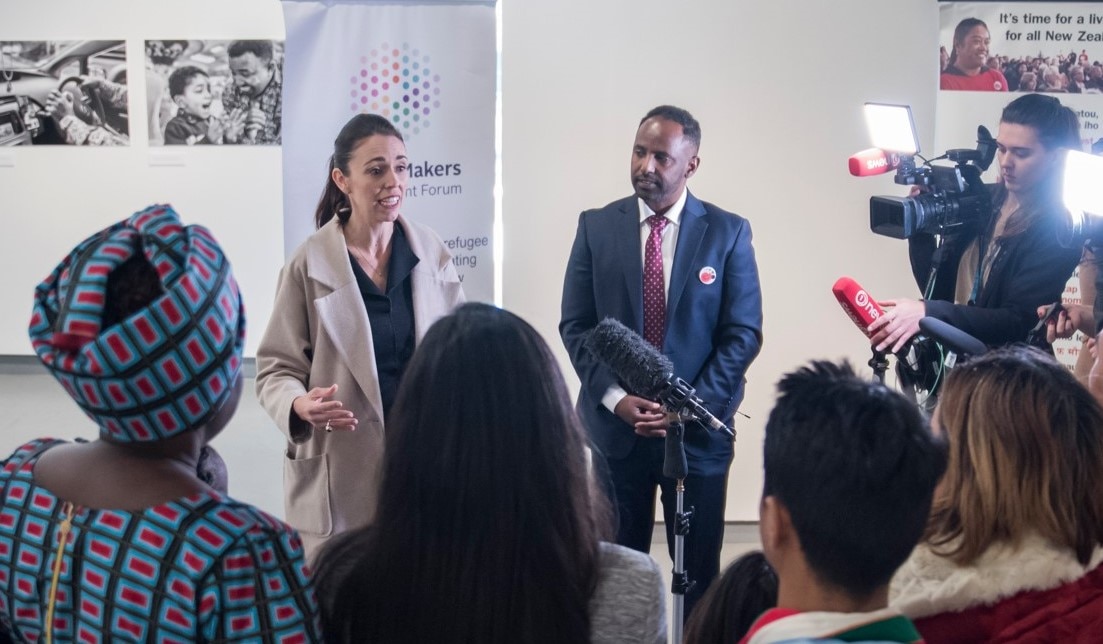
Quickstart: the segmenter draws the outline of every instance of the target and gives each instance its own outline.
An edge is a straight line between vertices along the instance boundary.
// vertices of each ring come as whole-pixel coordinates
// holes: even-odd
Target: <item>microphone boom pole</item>
[[[665,477],[676,479],[676,506],[674,531],[674,557],[672,573],[671,590],[673,598],[672,625],[672,642],[681,643],[684,617],[684,606],[685,594],[697,583],[689,579],[688,572],[684,568],[684,539],[689,530],[694,508],[684,511],[684,480],[688,472],[688,467],[684,447],[684,438],[685,426],[681,415],[667,429],[665,441],[665,455],[663,471]]]
[[[649,399],[659,401],[667,412],[675,416],[666,433],[663,475],[676,481],[676,507],[674,525],[674,558],[672,574],[673,615],[672,642],[680,644],[682,639],[685,596],[695,585],[684,568],[684,539],[689,531],[694,508],[684,509],[684,481],[688,472],[684,441],[687,421],[696,421],[710,431],[723,431],[734,440],[734,432],[708,410],[691,385],[673,374],[673,362],[636,333],[613,318],[605,318],[591,331],[586,341],[587,348],[598,361],[608,366],[628,390]]]

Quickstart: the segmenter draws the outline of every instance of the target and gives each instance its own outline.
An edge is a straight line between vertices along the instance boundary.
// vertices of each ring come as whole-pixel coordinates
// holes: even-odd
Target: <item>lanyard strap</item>
[[[983,253],[980,249],[980,240],[978,240],[978,262],[971,294],[968,302],[974,304],[979,300],[979,294],[985,280],[985,265],[989,264],[989,270],[994,263],[1001,250],[1001,243],[994,239],[987,244]]]
[[[977,301],[981,285],[984,268],[986,252],[984,253],[978,253],[978,263],[975,274],[972,290],[968,302],[973,304]]]

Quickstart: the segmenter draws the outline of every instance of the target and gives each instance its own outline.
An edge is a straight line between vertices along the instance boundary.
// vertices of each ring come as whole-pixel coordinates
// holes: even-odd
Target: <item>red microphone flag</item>
[[[841,277],[835,283],[832,289],[835,296],[844,310],[864,334],[870,335],[867,330],[868,326],[884,314],[883,310],[865,290],[850,277]]]

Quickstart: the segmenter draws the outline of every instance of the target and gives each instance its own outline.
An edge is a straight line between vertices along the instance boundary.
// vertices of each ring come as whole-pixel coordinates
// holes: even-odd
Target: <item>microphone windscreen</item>
[[[924,334],[940,343],[951,351],[960,355],[967,355],[976,356],[984,353],[989,349],[982,341],[941,320],[931,317],[924,317],[919,320],[919,328]]]
[[[599,361],[609,367],[631,393],[651,399],[661,390],[667,379],[673,372],[673,363],[638,334],[613,318],[605,318],[590,332],[585,342],[586,349]]]

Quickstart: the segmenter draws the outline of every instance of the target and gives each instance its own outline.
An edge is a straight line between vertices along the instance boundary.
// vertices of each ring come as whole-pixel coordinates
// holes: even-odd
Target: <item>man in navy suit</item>
[[[611,370],[594,359],[583,345],[587,335],[603,318],[612,317],[640,333],[673,361],[676,375],[690,382],[713,415],[729,425],[744,395],[744,375],[761,347],[761,294],[749,223],[745,219],[697,199],[685,187],[699,165],[700,125],[688,112],[674,106],[659,106],[640,121],[632,151],[631,178],[636,195],[581,214],[565,277],[559,331],[581,382],[578,407],[596,449],[604,458],[619,520],[617,543],[649,553],[653,529],[655,490],[660,487],[669,545],[672,549],[675,505],[674,480],[663,478],[664,438],[669,419],[657,403],[624,390]],[[687,426],[685,441],[688,465],[684,497],[685,507],[694,506],[693,524],[685,542],[685,568],[696,584],[685,596],[685,616],[718,572],[723,533],[727,477],[734,450],[729,438],[695,423]]]

